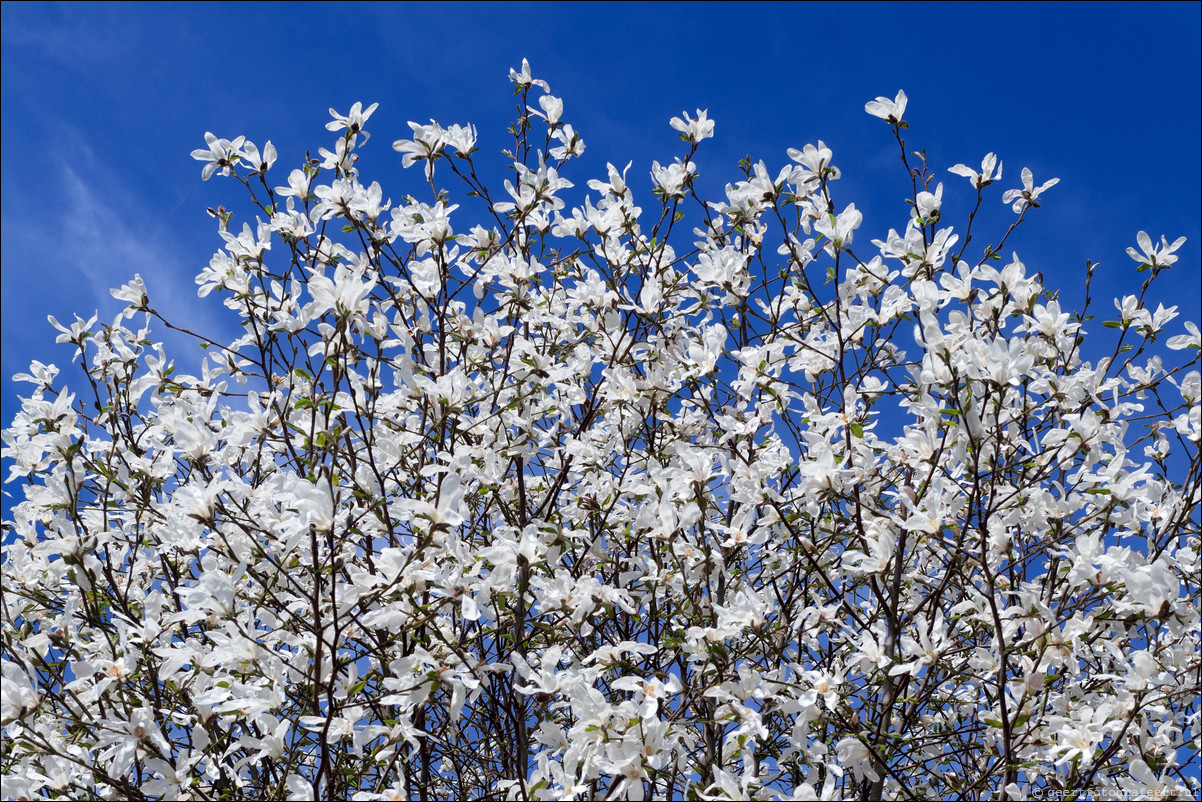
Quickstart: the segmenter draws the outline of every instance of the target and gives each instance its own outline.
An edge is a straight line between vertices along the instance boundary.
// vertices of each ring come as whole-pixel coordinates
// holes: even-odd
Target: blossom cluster
[[[675,799],[1006,798],[1100,787],[1167,798],[1196,795],[1199,733],[1200,344],[1198,326],[1146,298],[1182,243],[1140,234],[1130,254],[1149,280],[1096,332],[1087,309],[1069,310],[1004,243],[1046,199],[1029,170],[999,198],[1015,216],[995,245],[973,251],[975,212],[957,229],[938,176],[907,160],[904,92],[865,106],[892,129],[914,183],[908,220],[870,235],[855,203],[836,202],[841,172],[824,142],[791,150],[783,168],[748,162],[718,201],[697,197],[698,156],[716,125],[702,109],[670,120],[684,145],[668,165],[571,181],[585,142],[564,119],[564,103],[525,65],[509,74],[520,103],[507,179],[497,192],[478,177],[475,127],[416,123],[394,146],[403,167],[420,166],[419,192],[394,198],[359,175],[373,105],[332,113],[330,148],[279,178],[276,147],[206,134],[202,178],[225,176],[249,189],[249,222],[218,214],[220,249],[196,278],[200,297],[217,296],[243,322],[241,337],[207,347],[199,375],[181,374],[151,332],[167,323],[138,277],[112,294],[129,305],[113,323],[52,321],[82,367],[82,384],[68,390],[55,366],[36,363],[18,378],[33,386],[2,438],[9,485],[20,497],[3,525],[2,769],[5,796],[126,799]],[[991,152],[979,167],[951,166],[982,202],[1004,166]]]

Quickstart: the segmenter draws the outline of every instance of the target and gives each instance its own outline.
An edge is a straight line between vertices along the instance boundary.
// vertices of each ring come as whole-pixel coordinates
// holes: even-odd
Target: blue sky
[[[746,153],[775,171],[787,161],[785,149],[824,139],[844,173],[836,204],[854,203],[866,213],[860,236],[870,240],[906,223],[906,179],[886,124],[863,113],[865,101],[906,89],[911,146],[923,148],[944,177],[951,221],[969,197],[968,181],[942,171],[960,161],[974,166],[991,150],[1005,161],[1005,178],[987,201],[996,226],[1013,218],[999,197],[1028,165],[1038,181],[1061,178],[1012,247],[1072,303],[1079,301],[1086,258],[1100,262],[1097,314],[1113,309],[1106,297],[1139,290],[1134,265],[1124,253],[1139,231],[1189,239],[1158,298],[1199,318],[1200,4],[1083,4],[522,4],[70,4],[4,3],[2,10],[2,321],[3,418],[10,422],[19,388],[9,378],[36,358],[66,368],[70,352],[55,344],[47,314],[68,322],[74,313],[111,318],[120,306],[106,291],[141,272],[156,306],[203,332],[222,330],[220,303],[196,301],[193,279],[221,243],[205,207],[241,203],[239,188],[227,180],[200,181],[200,164],[189,157],[207,132],[277,144],[279,185],[308,149],[330,145],[327,109],[379,101],[361,166],[393,198],[415,189],[416,171],[403,172],[389,143],[408,132],[406,120],[477,124],[485,162],[504,146],[514,104],[506,74],[525,57],[565,103],[564,119],[580,132],[589,148],[572,176],[578,187],[613,164],[633,163],[634,186],[649,199],[651,161],[670,162],[682,149],[666,121],[683,110],[708,109],[718,128],[699,156],[704,185],[715,199]],[[198,352],[190,344],[176,359],[193,370]]]

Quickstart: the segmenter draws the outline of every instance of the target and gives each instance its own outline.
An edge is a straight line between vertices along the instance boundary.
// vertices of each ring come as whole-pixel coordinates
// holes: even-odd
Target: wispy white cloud
[[[30,4],[29,13],[20,13],[20,4],[13,4],[17,7],[5,16],[4,37],[6,45],[36,50],[45,58],[78,70],[85,70],[91,65],[110,63],[137,51],[142,29],[138,16],[127,13],[118,7],[108,7],[104,4],[62,4],[57,14],[49,13]]]
[[[5,373],[25,368],[32,350],[41,352],[40,341],[53,342],[53,332],[45,321],[47,313],[69,320],[74,312],[86,317],[98,310],[102,319],[114,317],[122,307],[108,292],[140,274],[146,282],[153,305],[171,320],[213,336],[237,337],[237,331],[218,304],[198,304],[194,276],[207,257],[187,237],[175,236],[163,221],[163,203],[132,191],[117,173],[95,157],[79,130],[63,128],[60,145],[41,186],[25,188],[29,203],[5,203],[1,222],[5,235],[2,303],[5,335],[2,349]],[[196,371],[202,354],[193,341],[172,333],[160,324],[153,330],[168,346],[168,354],[185,370]],[[5,194],[17,189],[6,185]]]

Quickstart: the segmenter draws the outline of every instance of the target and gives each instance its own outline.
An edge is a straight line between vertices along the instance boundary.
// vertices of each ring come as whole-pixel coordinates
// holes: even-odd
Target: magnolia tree
[[[836,198],[840,172],[823,142],[792,151],[779,172],[748,161],[717,202],[698,197],[696,152],[715,127],[703,111],[670,120],[684,143],[672,162],[632,174],[613,168],[578,191],[566,176],[585,147],[547,86],[524,66],[510,75],[520,104],[502,190],[480,177],[473,126],[420,124],[393,145],[421,192],[394,200],[357,167],[373,105],[333,116],[331,145],[281,178],[273,146],[206,136],[203,177],[229,176],[248,192],[243,226],[216,211],[223,247],[197,278],[200,297],[219,296],[245,329],[232,343],[196,335],[208,352],[198,376],[177,374],[151,326],[173,328],[136,278],[113,294],[129,306],[112,324],[55,324],[83,368],[73,391],[56,383],[58,369],[38,363],[20,377],[34,386],[3,438],[10,490],[19,487],[3,538],[3,787],[9,798],[324,799],[1030,798],[1097,791],[1187,797],[1199,792],[1199,328],[1144,300],[1180,245],[1138,234],[1132,256],[1147,278],[1086,341],[1088,310],[1068,311],[1004,245],[1049,189],[1022,169],[1020,186],[995,197],[1001,161],[949,168],[977,197],[953,228],[939,175],[905,145],[905,94],[866,104],[893,134],[911,185],[909,218],[867,240],[857,208]],[[973,220],[989,202],[1013,206],[1012,222],[983,248]]]

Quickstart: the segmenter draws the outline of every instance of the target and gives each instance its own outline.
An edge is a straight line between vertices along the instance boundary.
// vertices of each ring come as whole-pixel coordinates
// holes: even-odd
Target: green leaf
[[[863,438],[863,428],[861,424],[853,422],[849,426],[851,433],[857,438]]]

